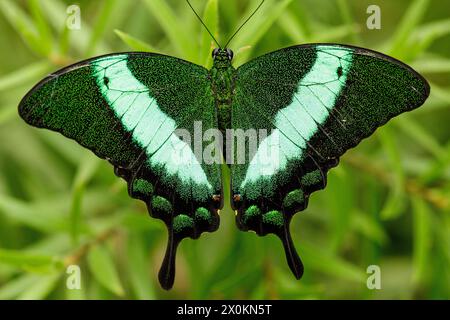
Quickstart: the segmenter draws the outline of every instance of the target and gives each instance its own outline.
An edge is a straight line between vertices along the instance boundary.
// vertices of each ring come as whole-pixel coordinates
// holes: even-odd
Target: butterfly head
[[[223,48],[215,48],[212,52],[212,58],[215,60],[220,60],[225,61],[227,60],[231,62],[233,58],[234,54],[232,50],[227,48],[221,49]]]
[[[196,11],[191,4],[189,0],[185,0],[198,19],[203,26],[217,45],[218,47],[213,50],[212,55],[214,62],[215,67],[225,67],[230,65],[233,58],[233,51],[227,47],[233,39],[244,26],[254,15],[261,7],[266,0],[262,0],[258,6],[252,13],[240,26],[233,34],[226,43],[225,46],[221,46],[217,40],[199,15]]]
[[[227,48],[215,48],[212,52],[212,57],[216,66],[224,65],[229,66],[233,58],[234,54],[232,50]]]

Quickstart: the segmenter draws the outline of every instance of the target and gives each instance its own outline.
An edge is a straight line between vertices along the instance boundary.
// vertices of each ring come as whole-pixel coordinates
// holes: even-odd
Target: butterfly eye
[[[226,49],[229,60],[232,60],[234,55],[233,51],[230,49]]]
[[[217,49],[216,47],[212,52],[212,58],[214,59],[217,55],[219,51],[218,47]]]

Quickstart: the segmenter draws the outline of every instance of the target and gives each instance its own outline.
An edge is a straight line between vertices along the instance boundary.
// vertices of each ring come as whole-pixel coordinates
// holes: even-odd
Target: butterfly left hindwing
[[[303,274],[303,266],[295,250],[289,231],[289,223],[295,213],[306,208],[310,193],[325,187],[327,170],[337,165],[340,156],[393,117],[403,112],[412,110],[422,105],[429,94],[429,84],[417,73],[405,64],[379,53],[365,49],[342,45],[324,44],[284,48],[257,58],[238,68],[232,110],[232,127],[245,129],[271,129],[268,135],[259,140],[256,152],[243,164],[231,165],[232,192],[233,198],[232,205],[238,212],[236,219],[239,229],[256,231],[260,235],[275,233],[280,237],[284,245],[289,266],[298,279]]]
[[[197,238],[204,231],[215,231],[219,225],[218,209],[222,204],[213,198],[221,193],[221,176],[220,165],[204,163],[193,153],[191,141],[184,141],[174,132],[180,127],[192,134],[195,121],[202,121],[203,130],[217,127],[217,117],[207,69],[173,57],[146,53],[125,53],[104,56],[75,64],[47,77],[28,93],[19,105],[19,113],[26,122],[34,126],[51,129],[73,139],[99,156],[108,160],[115,166],[116,173],[127,180],[130,195],[146,202],[151,214],[165,222],[169,231],[169,241],[165,259],[160,272],[160,281],[163,287],[170,288],[174,281],[175,255],[177,244],[185,237]]]

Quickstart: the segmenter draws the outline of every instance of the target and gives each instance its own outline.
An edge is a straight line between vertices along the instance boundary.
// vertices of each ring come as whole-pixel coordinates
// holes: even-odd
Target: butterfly
[[[231,206],[236,213],[236,224],[241,231],[252,231],[261,236],[271,233],[281,238],[288,264],[297,280],[303,275],[303,265],[294,247],[289,227],[292,216],[307,207],[310,193],[326,187],[327,172],[338,164],[339,157],[393,117],[421,106],[428,97],[430,89],[426,80],[409,66],[384,54],[367,49],[347,45],[323,43],[292,46],[260,56],[236,68],[232,66],[233,50],[220,46],[212,51],[213,65],[210,69],[170,56],[145,52],[114,53],[79,62],[54,73],[39,82],[20,102],[19,114],[30,125],[56,131],[76,141],[113,165],[117,175],[127,181],[129,196],[146,202],[150,216],[163,220],[168,230],[167,250],[159,273],[159,281],[163,288],[170,289],[174,283],[176,249],[181,240],[187,237],[196,239],[204,232],[213,232],[219,228],[219,212],[223,205],[223,188],[231,188]],[[256,141],[245,140],[242,145],[246,151],[253,142],[255,150],[245,161],[228,163],[231,174],[231,186],[222,186],[221,163],[202,160],[194,145],[176,133],[181,129],[193,136],[197,123],[201,123],[203,132],[217,129],[228,137],[229,130],[245,132],[266,130],[267,134]],[[226,158],[237,156],[238,142],[234,141],[222,149]],[[205,150],[210,144],[200,137],[199,150]],[[181,152],[183,161],[173,156]]]

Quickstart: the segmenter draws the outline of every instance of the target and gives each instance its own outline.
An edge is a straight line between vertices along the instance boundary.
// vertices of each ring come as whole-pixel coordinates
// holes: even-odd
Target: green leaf
[[[46,150],[53,150],[58,153],[68,166],[73,167],[78,166],[83,157],[87,154],[84,152],[80,152],[80,148],[78,144],[74,143],[67,143],[67,139],[50,131],[45,130],[41,131],[38,131],[37,137],[47,146]]]
[[[447,170],[450,166],[450,144],[449,142],[445,148],[445,151],[443,155],[431,163],[426,171],[421,175],[420,180],[421,184],[430,184],[438,180],[445,180]]]
[[[450,279],[450,274],[448,271],[447,266],[450,265],[450,252],[449,248],[450,238],[450,214],[445,214],[435,219],[430,219],[432,229],[435,234],[433,235],[435,239],[433,245],[435,245],[437,250],[438,254],[433,252],[433,257],[439,256],[444,261],[443,268],[445,268],[447,272],[447,279]],[[440,276],[437,280],[441,280]]]
[[[6,75],[2,75],[0,78],[0,91],[4,91],[9,90],[18,86],[25,85],[32,81],[36,81],[36,80],[44,75],[49,69],[49,63],[46,61],[40,61],[42,62],[33,63],[29,65],[19,68],[12,72]]]
[[[445,107],[449,107],[448,106],[450,103],[450,89],[448,88],[444,88],[432,82],[430,82],[430,86],[432,87],[431,94],[432,99],[434,97],[438,99],[443,101],[445,103]]]
[[[398,178],[396,178],[387,198],[383,207],[380,214],[380,217],[385,220],[395,219],[403,213],[405,212],[406,203],[404,189],[403,185],[399,182]]]
[[[389,54],[397,57],[401,57],[407,51],[404,46],[408,39],[410,35],[412,30],[419,24],[426,11],[430,1],[428,0],[414,0],[404,14],[397,28],[392,37],[390,47]]]
[[[427,271],[431,260],[430,257],[430,251],[432,243],[432,235],[430,219],[431,213],[426,204],[422,199],[416,197],[412,199],[413,211],[413,267],[414,265],[413,281],[417,283],[425,280],[428,275]]]
[[[433,136],[418,123],[410,117],[405,116],[401,118],[394,122],[398,127],[408,135],[424,149],[431,153],[431,154],[437,158],[443,157],[445,153],[443,149]]]
[[[47,55],[51,53],[53,46],[53,39],[50,27],[47,20],[45,18],[39,0],[28,0],[29,5],[32,16],[33,17],[34,23],[37,28],[39,34],[39,38],[40,46],[44,48],[47,52]]]
[[[87,184],[94,175],[96,171],[101,160],[95,157],[89,153],[86,157],[80,164],[78,170],[73,183],[72,192],[72,202],[70,212],[70,226],[72,239],[76,245],[79,239],[82,224],[82,201],[84,196],[84,192]]]
[[[51,47],[45,45],[45,43],[41,43],[40,35],[36,31],[37,29],[28,14],[23,11],[16,3],[9,0],[2,0],[0,3],[0,10],[4,16],[14,28],[20,35],[25,43],[35,52],[41,55],[47,56],[51,52]]]
[[[153,47],[149,44],[130,35],[126,33],[116,29],[114,31],[121,40],[132,49],[136,51],[149,52],[158,52],[158,50]]]
[[[66,299],[69,300],[87,300],[86,293],[86,291],[82,285],[80,289],[66,289],[65,294],[66,292]]]
[[[137,234],[130,234],[127,242],[127,246],[129,273],[132,288],[134,293],[138,299],[152,300],[156,298],[156,296],[152,281],[149,276],[149,270],[151,270],[149,263],[149,256],[145,246],[143,237],[136,233]]]
[[[0,288],[0,300],[8,300],[17,298],[20,294],[24,292],[40,279],[40,276],[33,274],[23,274],[11,280],[4,284]]]
[[[41,206],[38,204],[28,204],[12,197],[6,195],[0,194],[0,213],[14,221],[31,227],[44,232],[50,232],[63,231],[67,230],[67,222],[63,215],[59,212],[44,209],[45,206]]]
[[[67,56],[70,49],[70,40],[71,30],[65,25],[64,25],[58,39],[57,48],[59,55],[63,56]]]
[[[21,269],[33,272],[46,272],[53,271],[58,269],[62,269],[63,265],[62,260],[57,258],[53,256],[38,254],[27,252],[15,250],[0,249],[0,263],[5,264],[11,265]]]
[[[359,26],[355,24],[351,24],[353,25],[346,25],[336,26],[330,27],[330,30],[328,30],[321,32],[314,33],[311,37],[312,38],[314,42],[323,42],[336,41],[337,39],[341,39],[346,37],[350,35],[354,35],[358,34],[359,30]]]
[[[359,210],[355,209],[351,215],[352,219],[352,224],[354,228],[369,239],[376,242],[380,245],[383,245],[387,243],[389,239],[387,234],[379,223],[368,214]]]
[[[218,39],[219,23],[218,0],[208,0],[205,7],[203,15],[203,21],[206,25],[215,38]],[[201,38],[201,42],[200,57],[199,62],[204,66],[209,68],[212,64],[212,58],[211,54],[212,48],[217,45],[215,43],[205,28],[202,26]]]
[[[423,58],[416,60],[411,64],[413,68],[420,72],[427,73],[446,73],[450,72],[450,59],[444,57],[436,56],[424,56]],[[433,88],[432,95],[434,92],[434,85]]]
[[[138,214],[135,212],[126,212],[120,212],[120,225],[121,225],[133,232],[163,232],[165,229],[163,225],[160,221],[155,221],[152,219],[150,219],[147,213],[143,214]]]
[[[11,119],[17,115],[17,107],[15,106],[8,106],[6,107],[1,107],[0,110],[0,124],[8,122]]]
[[[289,36],[293,42],[298,43],[304,43],[308,42],[307,37],[307,32],[300,23],[298,23],[295,16],[291,11],[286,10],[277,21],[277,23],[285,33],[285,34]]]
[[[87,256],[87,260],[89,268],[96,280],[103,286],[115,294],[119,296],[124,296],[124,290],[120,281],[118,273],[114,262],[110,252],[107,248],[101,245],[96,245],[90,249]]]
[[[325,273],[334,277],[338,277],[342,279],[361,283],[365,283],[366,279],[365,268],[358,267],[348,262],[337,256],[329,254],[319,247],[310,245],[303,242],[297,246],[301,248],[300,253],[302,257],[304,264],[313,270]]]
[[[249,45],[254,47],[262,38],[277,20],[285,10],[285,9],[293,0],[281,0],[283,1],[272,2],[268,2],[263,5],[259,13],[252,18],[242,30],[241,30],[233,41],[233,47],[240,48]],[[247,50],[237,55],[235,63],[238,65],[247,60],[252,50]],[[244,18],[245,19],[251,14],[247,13]],[[250,12],[256,8],[249,8]]]
[[[20,294],[17,298],[19,300],[35,300],[44,299],[53,291],[57,284],[60,278],[60,274],[52,274],[43,276],[38,279],[30,286],[25,289],[25,291]]]
[[[328,181],[327,206],[331,215],[330,229],[331,235],[330,247],[333,252],[337,251],[341,245],[349,231],[351,219],[350,217],[354,203],[354,189],[353,182],[345,167],[341,164],[339,171],[335,171]]]
[[[32,244],[21,250],[26,250],[26,252],[56,256],[56,257],[65,255],[71,248],[70,244],[70,240],[67,234],[61,233],[56,233],[42,238],[38,241],[33,242]]]
[[[392,219],[397,217],[404,212],[405,206],[406,205],[404,188],[405,182],[405,176],[400,155],[394,138],[394,135],[388,124],[381,131],[380,129],[378,136],[385,153],[388,157],[390,167],[394,174],[390,192],[388,198],[383,207],[380,214],[381,218],[386,219]]]
[[[184,25],[165,1],[161,0],[144,0],[144,3],[149,11],[159,23],[169,38],[172,45],[177,51],[178,53],[186,59],[190,59],[195,60],[197,56],[195,48],[192,41],[192,32]]]
[[[66,13],[67,5],[61,1],[55,0],[47,0],[40,2],[44,10],[43,11],[47,17],[47,21],[49,21],[56,30],[64,30],[66,27],[67,11]],[[89,25],[83,18],[83,13],[81,16],[81,30],[69,30],[70,38],[70,44],[73,49],[80,53],[84,54],[89,46],[89,42],[92,36],[92,29]],[[96,48],[98,52],[110,52],[112,51],[102,38],[99,38]]]
[[[420,27],[415,30],[415,31],[411,36],[411,40],[410,40],[412,48],[407,52],[409,59],[413,59],[427,50],[437,39],[441,38],[450,34],[450,19],[444,19],[446,20],[436,21]]]
[[[106,30],[107,25],[111,18],[114,10],[118,4],[118,0],[109,0],[103,2],[101,9],[99,10],[100,14],[96,19],[96,21],[92,28],[92,32],[87,46],[86,55],[88,56],[93,55],[96,50],[96,48],[104,34]]]
[[[350,28],[355,28],[355,20],[351,11],[351,9],[347,0],[338,0],[337,4],[342,18],[345,24],[349,26],[353,26]],[[361,42],[361,40],[358,36],[358,34],[354,32],[350,32],[349,35],[351,35],[351,40],[354,42]]]

